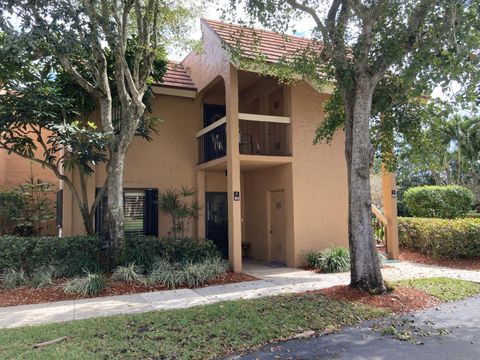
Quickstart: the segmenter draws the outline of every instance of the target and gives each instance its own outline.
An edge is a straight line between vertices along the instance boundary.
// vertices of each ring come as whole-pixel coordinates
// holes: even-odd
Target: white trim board
[[[158,86],[152,86],[152,87],[154,94],[158,94],[165,95],[181,97],[190,98],[194,99],[198,93],[194,90],[183,89],[173,88],[160,86],[156,85]]]
[[[206,133],[226,123],[226,117],[222,117],[222,118],[213,123],[199,131],[198,133],[197,131],[196,137],[198,138],[205,134]]]

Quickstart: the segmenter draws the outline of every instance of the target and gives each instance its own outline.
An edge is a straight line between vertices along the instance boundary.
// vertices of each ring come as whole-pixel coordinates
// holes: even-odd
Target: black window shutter
[[[63,189],[61,189],[56,192],[56,226],[58,227],[62,227],[63,225]]]
[[[102,234],[103,226],[103,220],[104,216],[103,211],[103,198],[98,204],[95,210],[95,230],[96,234]],[[101,189],[96,187],[95,196],[96,197]]]
[[[158,200],[158,189],[145,189],[145,205],[146,215],[145,220],[146,218],[145,225],[145,235],[158,237],[158,208],[157,204]]]

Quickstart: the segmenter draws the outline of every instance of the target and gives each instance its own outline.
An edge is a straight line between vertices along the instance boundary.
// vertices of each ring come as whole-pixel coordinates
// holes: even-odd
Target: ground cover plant
[[[95,273],[91,273],[88,271],[86,271],[84,276],[75,277],[64,284],[63,289],[67,294],[74,293],[82,295],[97,295],[105,286],[105,277],[103,274]]]
[[[480,294],[480,284],[464,280],[440,277],[430,278],[406,280],[399,281],[395,283],[395,286],[412,287],[423,291],[430,295],[435,297],[444,302],[460,300]]]
[[[350,258],[349,251],[344,248],[336,246],[331,247],[326,249],[319,252],[311,251],[307,251],[304,255],[304,260],[308,268],[317,270],[326,273],[345,272],[350,269]]]
[[[103,267],[100,260],[101,240],[90,236],[66,238],[48,237],[28,237],[2,236],[0,242],[0,306],[6,306],[68,300],[96,296],[106,296],[165,290],[169,288],[201,287],[210,284],[223,284],[255,280],[256,278],[241,274],[228,273],[228,263],[223,260],[212,241],[202,239],[182,238],[177,239],[146,237],[127,237],[127,246],[117,258],[117,264],[111,271]]]
[[[193,308],[93,319],[64,323],[29,327],[17,329],[0,330],[0,352],[5,359],[50,358],[67,357],[71,359],[103,359],[107,358],[130,359],[160,358],[165,359],[207,359],[265,343],[277,339],[291,336],[309,330],[320,332],[386,315],[387,311],[366,306],[335,301],[314,292],[298,295],[288,295],[251,300],[225,302]],[[67,341],[37,350],[32,349],[32,344],[68,335]]]

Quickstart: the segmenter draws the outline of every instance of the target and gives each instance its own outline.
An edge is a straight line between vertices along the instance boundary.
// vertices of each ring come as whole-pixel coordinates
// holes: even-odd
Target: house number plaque
[[[238,191],[234,191],[233,196],[234,199],[232,200],[236,201],[240,201],[240,192]]]

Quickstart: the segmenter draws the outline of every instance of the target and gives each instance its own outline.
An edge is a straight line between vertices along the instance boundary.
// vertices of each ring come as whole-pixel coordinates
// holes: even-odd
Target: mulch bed
[[[420,253],[404,249],[402,249],[400,253],[400,260],[423,264],[432,265],[457,269],[470,270],[480,270],[480,258],[466,259],[434,259]]]
[[[404,314],[413,311],[435,306],[441,303],[439,300],[418,289],[401,287],[397,287],[393,291],[383,295],[373,295],[357,290],[353,289],[348,286],[342,285],[320,290],[319,293],[336,300],[351,302],[358,302],[367,305],[389,309],[395,313]]]
[[[107,278],[107,283],[105,289],[95,296],[83,296],[76,294],[65,294],[61,286],[68,280],[57,280],[53,285],[43,288],[38,289],[26,287],[21,287],[8,290],[4,289],[0,289],[0,307],[31,304],[35,304],[60,301],[97,297],[132,294],[165,290],[169,289],[162,285],[157,285],[153,286],[138,284],[131,284],[120,282]],[[246,274],[229,272],[224,276],[213,280],[204,286],[220,285],[250,281],[254,281],[259,279]],[[181,286],[178,288],[187,288],[187,286]]]

